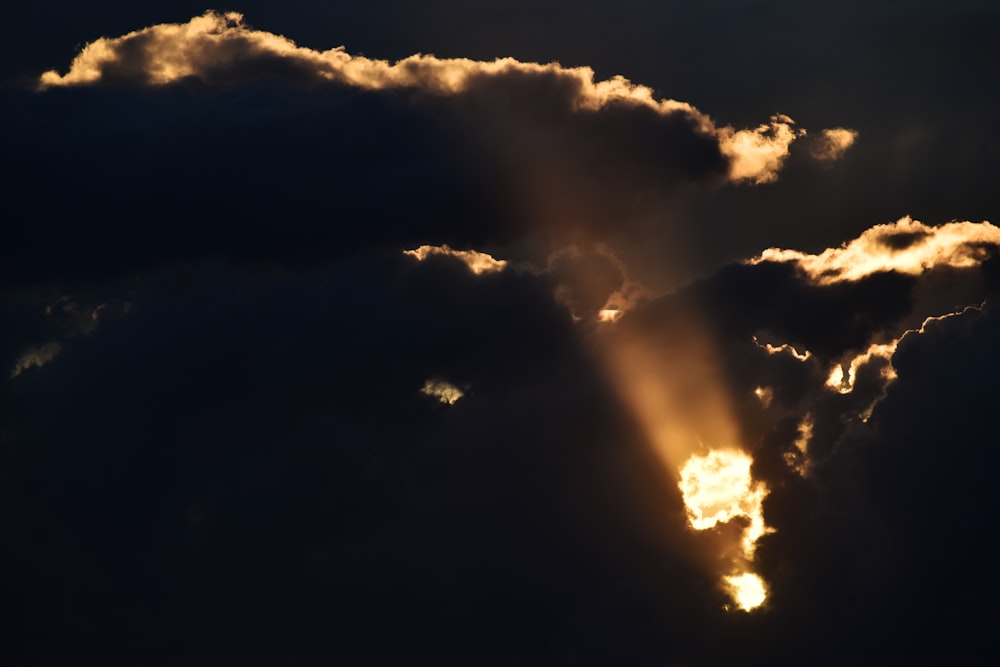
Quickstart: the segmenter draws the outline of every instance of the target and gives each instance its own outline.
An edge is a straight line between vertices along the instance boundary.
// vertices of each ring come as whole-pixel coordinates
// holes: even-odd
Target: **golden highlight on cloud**
[[[795,262],[815,284],[826,285],[847,281],[856,281],[876,273],[892,271],[913,275],[941,266],[956,268],[970,268],[978,265],[990,256],[990,249],[995,251],[1000,245],[1000,229],[986,221],[980,223],[955,221],[938,226],[928,226],[907,216],[892,223],[877,225],[865,231],[857,238],[836,248],[830,248],[816,255],[793,250],[770,248],[748,262],[754,264],[765,262]]]
[[[787,343],[782,344],[777,346],[769,343],[761,343],[758,338],[754,335],[753,340],[758,347],[767,351],[769,355],[774,355],[782,353],[786,353],[790,355],[794,358],[800,361],[805,361],[809,359],[811,355],[810,351],[799,352],[795,347]]]
[[[793,127],[794,121],[786,115],[774,115],[769,124],[763,124],[754,129],[736,131],[729,127],[719,128],[718,133],[722,150],[730,159],[730,178],[735,181],[749,181],[756,184],[766,183],[775,181],[783,163],[789,154],[789,148],[792,142],[805,135],[805,131]]]
[[[460,389],[449,382],[439,379],[428,379],[425,383],[421,390],[422,394],[436,399],[442,403],[448,405],[453,405],[464,396],[464,392]]]
[[[783,457],[786,464],[800,476],[805,477],[808,473],[808,452],[809,444],[813,436],[815,424],[811,414],[807,413],[799,424],[797,436],[793,443],[795,450],[790,450],[785,452]]]
[[[810,147],[810,154],[814,159],[827,162],[839,159],[854,143],[858,136],[858,131],[837,127],[823,130],[818,136],[814,138]]]
[[[873,343],[863,352],[833,367],[826,381],[826,388],[842,394],[848,394],[853,392],[861,369],[875,362],[882,364],[879,374],[882,381],[881,390],[871,403],[862,409],[859,414],[861,421],[867,422],[877,405],[886,395],[889,385],[899,377],[893,365],[893,357],[901,341],[909,335],[920,335],[926,332],[928,326],[972,312],[982,311],[984,304],[966,306],[958,311],[925,318],[919,328],[906,330],[900,336],[885,343]]]
[[[499,272],[506,268],[507,260],[498,260],[488,254],[473,250],[455,250],[446,245],[436,246],[424,245],[412,250],[404,250],[402,254],[414,257],[419,261],[423,261],[431,256],[446,256],[453,257],[461,261],[476,275]]]
[[[211,85],[276,74],[301,82],[334,83],[370,90],[413,88],[444,96],[461,95],[488,77],[535,77],[560,90],[571,111],[598,112],[605,108],[627,106],[649,109],[662,116],[683,114],[696,132],[717,138],[720,151],[730,160],[729,180],[760,184],[774,181],[789,151],[790,144],[807,132],[794,128],[792,119],[780,114],[756,128],[739,130],[729,126],[717,127],[710,118],[688,103],[656,97],[653,90],[619,75],[597,81],[591,67],[564,67],[556,62],[541,64],[507,58],[485,61],[416,54],[393,63],[348,53],[343,46],[320,52],[300,45],[283,36],[247,27],[241,13],[209,11],[184,23],[155,25],[114,38],[102,37],[86,45],[72,61],[66,74],[51,69],[40,76],[39,89],[116,82],[142,86],[160,86],[191,79]],[[843,146],[850,131],[839,128],[823,131],[832,146]]]

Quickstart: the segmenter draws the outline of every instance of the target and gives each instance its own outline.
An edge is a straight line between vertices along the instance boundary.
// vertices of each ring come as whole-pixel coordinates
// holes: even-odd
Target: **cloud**
[[[438,246],[424,245],[412,250],[404,250],[402,254],[414,257],[419,261],[423,261],[430,256],[444,256],[456,258],[467,266],[471,272],[477,275],[501,271],[507,266],[506,260],[498,260],[488,254],[473,250],[455,250],[446,245]]]
[[[843,155],[855,142],[859,134],[857,131],[839,127],[837,128],[825,129],[818,135],[809,141],[809,153],[814,159],[824,162],[839,160]]]
[[[731,128],[722,128],[719,133],[723,152],[730,158],[730,178],[735,181],[747,180],[757,184],[767,183],[775,181],[785,159],[789,154],[789,145],[799,137],[805,135],[805,131],[795,129],[793,120],[783,115],[775,115],[769,124],[764,124],[752,130],[744,130],[736,131]]]
[[[424,384],[420,392],[427,396],[432,397],[447,405],[453,405],[464,396],[464,392],[447,381],[439,379],[428,379]]]
[[[17,377],[32,367],[40,367],[53,360],[62,350],[62,346],[59,342],[53,341],[40,346],[31,347],[21,354],[10,373],[9,377],[12,379]]]
[[[417,89],[434,95],[478,98],[480,111],[497,115],[512,106],[522,114],[529,108],[535,116],[574,113],[604,113],[612,116],[626,110],[650,112],[661,118],[683,117],[693,134],[713,137],[720,152],[729,162],[728,179],[759,184],[773,182],[789,152],[789,145],[806,131],[793,128],[793,120],[781,114],[755,129],[737,130],[729,126],[716,126],[710,118],[688,103],[656,97],[652,89],[619,76],[597,81],[592,67],[564,67],[557,63],[539,64],[507,58],[485,61],[417,54],[393,63],[347,53],[343,46],[321,52],[300,46],[283,36],[249,28],[239,12],[221,13],[210,11],[183,24],[159,24],[115,38],[103,37],[86,45],[74,59],[65,75],[49,69],[39,79],[40,89],[94,85],[104,83],[157,87],[179,82],[197,81],[213,87],[269,77],[313,85],[332,83],[368,90]],[[823,131],[828,142],[842,152],[852,131],[840,128]],[[487,82],[492,80],[506,82],[499,91]]]
[[[829,248],[816,255],[771,247],[749,262],[791,262],[818,284],[830,284],[847,281],[856,281],[878,272],[894,271],[911,275],[917,275],[937,267],[969,268],[982,263],[1000,246],[1000,229],[988,222],[951,222],[936,226],[926,225],[907,216],[892,223],[877,225],[865,231],[857,238],[837,248]]]

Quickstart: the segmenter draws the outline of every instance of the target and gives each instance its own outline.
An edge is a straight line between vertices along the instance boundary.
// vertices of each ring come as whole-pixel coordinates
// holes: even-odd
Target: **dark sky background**
[[[914,234],[890,227],[870,245],[890,258],[919,245],[947,222],[997,220],[1000,87],[993,54],[1000,14],[996,2],[565,2],[248,2],[213,8],[243,13],[252,28],[286,36],[301,46],[394,60],[417,53],[593,67],[597,81],[619,74],[708,114],[718,127],[753,128],[780,112],[806,128],[772,184],[727,183],[728,158],[692,112],[666,115],[619,103],[593,112],[570,109],[572,87],[562,75],[481,76],[459,95],[439,95],[416,86],[377,91],[318,80],[309,70],[248,51],[171,86],[147,86],[138,49],[95,85],[38,90],[42,71],[65,72],[83,44],[156,24],[185,22],[213,7],[189,3],[35,3],[8,8],[0,32],[0,151],[3,161],[0,261],[0,661],[12,665],[60,665],[93,658],[112,665],[769,665],[996,664],[994,551],[1000,362],[1000,238],[948,242],[975,261],[942,261],[909,271],[888,264],[850,281],[810,274],[803,262],[744,262],[772,246],[816,254],[906,215],[933,227]],[[745,450],[769,492],[754,568],[770,586],[766,604],[750,613],[730,609],[718,578],[729,562],[720,550],[743,526],[738,520],[704,533],[689,528],[675,470],[657,456],[650,414],[709,440],[724,421]],[[401,252],[425,244],[478,250],[508,261],[505,270],[477,275],[452,256],[417,260]],[[810,141],[833,126],[858,131],[857,142],[836,162],[809,158]],[[831,368],[896,339],[895,353],[860,366],[851,392],[825,386]],[[420,392],[427,379],[447,380],[466,394],[450,406]],[[598,324],[595,315],[614,293],[632,309],[614,324]],[[814,430],[804,459],[793,444],[807,415]],[[806,361],[761,347],[764,341],[811,352]],[[638,354],[639,376],[623,372]]]

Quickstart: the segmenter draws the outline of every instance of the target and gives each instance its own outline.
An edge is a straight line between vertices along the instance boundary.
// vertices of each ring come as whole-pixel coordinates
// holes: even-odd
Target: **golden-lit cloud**
[[[823,130],[818,136],[814,137],[810,147],[810,154],[814,159],[822,161],[833,161],[839,159],[854,143],[858,136],[858,132],[854,130],[838,127]]]
[[[763,262],[794,262],[816,284],[825,285],[846,281],[856,281],[878,272],[893,271],[913,275],[941,266],[967,268],[978,265],[990,256],[990,248],[995,250],[1000,244],[1000,229],[988,222],[951,222],[937,226],[926,225],[907,216],[892,223],[877,225],[865,231],[857,238],[836,248],[829,248],[816,255],[793,250],[770,248],[765,250],[757,257],[748,261],[752,264]]]
[[[662,116],[685,116],[693,131],[716,138],[720,151],[730,160],[729,179],[757,184],[774,182],[794,140],[806,134],[785,115],[774,115],[769,122],[749,130],[717,125],[706,115],[686,102],[657,97],[652,89],[619,75],[597,81],[592,67],[565,67],[555,62],[545,64],[524,62],[509,57],[486,61],[418,54],[393,62],[348,53],[343,46],[323,51],[302,47],[286,37],[248,27],[241,13],[209,11],[184,23],[154,25],[113,38],[102,37],[84,46],[63,75],[52,69],[39,77],[39,89],[117,82],[145,86],[160,86],[191,79],[212,85],[272,75],[315,84],[333,83],[371,90],[412,88],[443,96],[461,95],[490,77],[532,77],[557,91],[571,112],[597,112],[610,107],[646,108]],[[840,128],[823,131],[829,145],[847,147],[851,131]],[[837,156],[837,149],[830,148],[830,159]]]
[[[769,124],[762,124],[756,128],[737,131],[730,127],[720,128],[718,133],[722,150],[730,159],[730,178],[735,181],[748,181],[758,184],[773,182],[789,152],[789,145],[799,137],[805,135],[805,131],[794,128],[794,121],[786,115],[774,115]]]
[[[808,472],[808,454],[809,444],[813,436],[815,425],[812,415],[808,412],[803,418],[798,427],[797,437],[793,442],[794,450],[786,451],[783,458],[787,465],[793,470],[801,476],[806,476]]]
[[[786,343],[779,345],[774,345],[770,343],[761,343],[755,335],[752,340],[760,348],[766,350],[769,355],[773,355],[785,353],[800,361],[805,361],[809,359],[812,354],[807,350],[801,353],[793,346]]]
[[[860,419],[865,422],[870,418],[876,406],[885,396],[889,385],[899,377],[893,365],[893,357],[901,341],[907,336],[924,334],[928,327],[943,321],[975,311],[982,311],[983,304],[967,306],[955,312],[925,318],[919,328],[906,330],[900,336],[885,343],[872,343],[862,352],[841,362],[832,368],[826,380],[826,387],[842,394],[848,394],[854,391],[859,372],[863,368],[873,363],[880,363],[879,375],[882,381],[881,390],[871,403],[863,408],[859,414]]]
[[[40,346],[28,348],[18,359],[10,373],[9,377],[14,379],[27,370],[33,367],[40,367],[51,361],[61,352],[62,348],[61,344],[57,342],[50,342]]]
[[[425,395],[434,398],[447,405],[453,405],[464,396],[464,392],[460,389],[449,382],[439,379],[428,379],[424,384],[420,392]]]
[[[506,260],[498,260],[488,254],[474,250],[455,250],[446,245],[436,246],[424,245],[412,250],[404,250],[402,254],[414,257],[419,261],[423,261],[431,256],[446,256],[453,257],[461,261],[476,275],[499,272],[506,268],[507,264]]]

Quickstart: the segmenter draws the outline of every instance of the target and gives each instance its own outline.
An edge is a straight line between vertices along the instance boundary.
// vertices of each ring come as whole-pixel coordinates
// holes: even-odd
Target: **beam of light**
[[[739,609],[747,612],[757,608],[763,604],[767,597],[767,588],[765,582],[756,574],[749,572],[745,572],[741,574],[723,577],[724,585]]]
[[[438,379],[428,379],[424,384],[420,392],[425,395],[434,398],[444,404],[453,405],[465,395],[461,389],[446,381]]]
[[[507,260],[498,260],[488,254],[473,250],[455,250],[446,245],[438,246],[424,245],[412,250],[404,250],[402,254],[414,257],[419,261],[423,261],[431,256],[449,256],[460,260],[476,275],[499,272],[506,268]]]
[[[10,379],[16,378],[24,372],[33,367],[40,367],[51,361],[61,352],[62,348],[61,344],[57,342],[50,342],[40,346],[28,348],[18,359],[9,375]]]
[[[331,82],[372,90],[396,88],[418,88],[439,95],[459,95],[487,77],[511,75],[555,81],[573,111],[598,111],[610,106],[646,107],[661,115],[684,114],[699,132],[716,137],[720,151],[730,159],[729,179],[736,182],[767,183],[775,180],[793,141],[804,135],[787,116],[777,115],[756,128],[737,130],[729,126],[717,127],[710,118],[689,104],[670,99],[657,99],[650,87],[634,83],[619,75],[597,81],[591,67],[565,68],[557,63],[539,64],[507,58],[485,61],[417,54],[393,63],[346,53],[344,46],[322,51],[301,47],[286,37],[246,27],[241,13],[209,11],[182,24],[158,24],[114,38],[100,38],[86,45],[73,60],[65,75],[49,69],[39,77],[39,88],[93,85],[109,79],[147,86],[160,86],[187,79],[197,79],[210,85],[254,76],[245,65],[253,62],[257,70],[284,71],[287,75],[316,83]]]
[[[907,216],[893,223],[877,225],[865,231],[857,238],[836,248],[829,248],[817,255],[771,247],[746,263],[753,264],[764,262],[794,262],[814,284],[827,285],[849,281],[857,281],[875,273],[893,271],[915,276],[939,266],[958,268],[969,268],[979,265],[1000,247],[1000,229],[988,222],[951,222],[938,226],[928,226]]]

